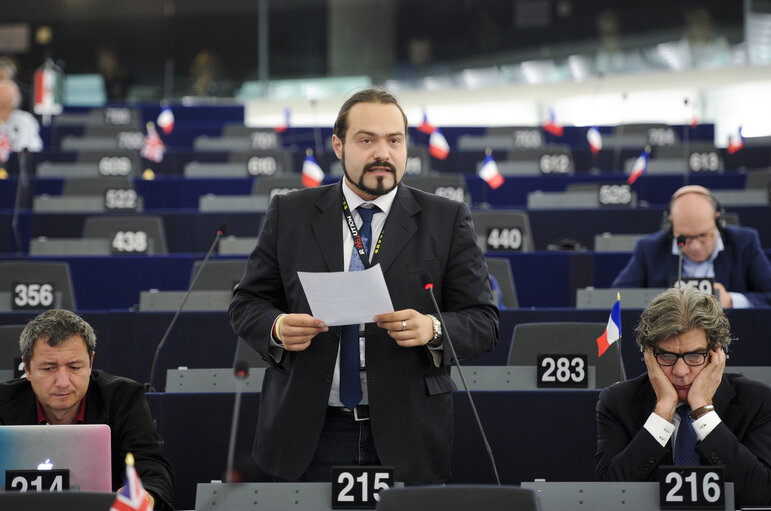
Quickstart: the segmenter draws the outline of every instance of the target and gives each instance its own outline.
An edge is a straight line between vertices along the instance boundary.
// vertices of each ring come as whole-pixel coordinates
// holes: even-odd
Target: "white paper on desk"
[[[346,325],[372,322],[375,315],[394,311],[393,307],[380,265],[376,264],[370,268],[362,271],[348,272],[297,272],[314,317],[323,321],[328,326]]]

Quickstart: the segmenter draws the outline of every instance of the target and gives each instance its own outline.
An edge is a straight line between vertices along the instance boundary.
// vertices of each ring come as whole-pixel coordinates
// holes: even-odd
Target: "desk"
[[[502,484],[515,484],[540,478],[550,481],[571,481],[594,480],[595,421],[594,417],[598,391],[517,391],[495,392],[479,391],[472,393],[497,463]],[[166,453],[176,471],[175,508],[193,509],[197,483],[224,479],[234,394],[167,394],[148,394],[151,410],[158,423],[159,432],[166,442]],[[464,392],[455,392],[453,396],[455,428],[451,483],[493,484],[494,478],[485,449]],[[258,393],[245,393],[243,397],[236,444],[237,464],[252,481],[269,481],[268,477],[251,462],[250,454],[257,418]],[[565,435],[562,426],[565,416],[572,417],[572,435]],[[528,414],[528,421],[522,421],[523,411],[539,410],[538,414]]]

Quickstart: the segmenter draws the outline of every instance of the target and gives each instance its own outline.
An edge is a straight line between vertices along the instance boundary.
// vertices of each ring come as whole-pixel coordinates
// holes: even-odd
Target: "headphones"
[[[707,188],[697,185],[689,185],[680,188],[673,194],[662,217],[661,225],[661,229],[667,231],[670,237],[673,236],[671,219],[670,221],[672,204],[679,198],[687,194],[697,194],[708,198],[712,204],[715,211],[715,222],[717,229],[721,232],[726,227],[725,213],[725,209],[715,197]]]

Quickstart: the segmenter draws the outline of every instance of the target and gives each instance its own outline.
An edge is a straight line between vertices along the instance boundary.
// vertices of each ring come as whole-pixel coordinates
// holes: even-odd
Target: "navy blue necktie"
[[[359,339],[359,324],[354,325],[345,325],[342,329],[340,359],[340,399],[345,407],[352,411],[361,400],[361,389],[359,372],[360,368]],[[368,209],[361,206],[357,208],[362,219],[362,224],[359,231],[364,247],[365,252],[369,254],[372,233],[371,224],[373,214],[381,210],[376,206]],[[364,265],[354,244],[351,256],[349,271],[361,271],[365,269]]]
[[[690,408],[686,405],[682,405],[677,408],[677,412],[681,418],[676,438],[675,446],[674,461],[675,465],[700,465],[700,461],[699,456],[695,449],[698,442],[698,438],[692,424],[693,421],[690,415]]]

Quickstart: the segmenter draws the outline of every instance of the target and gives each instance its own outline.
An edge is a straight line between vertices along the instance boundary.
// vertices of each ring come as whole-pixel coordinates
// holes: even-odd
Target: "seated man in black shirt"
[[[96,338],[92,327],[76,314],[65,310],[57,309],[44,312],[28,323],[22,332],[19,343],[26,377],[0,384],[0,425],[48,424],[107,424],[111,427],[113,489],[118,490],[125,480],[125,458],[128,451],[133,454],[136,469],[146,491],[146,497],[157,511],[171,509],[174,481],[173,468],[162,452],[163,441],[159,436],[141,385],[129,379],[111,375],[92,368]]]

